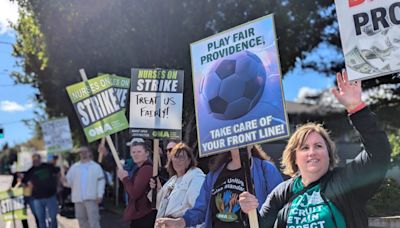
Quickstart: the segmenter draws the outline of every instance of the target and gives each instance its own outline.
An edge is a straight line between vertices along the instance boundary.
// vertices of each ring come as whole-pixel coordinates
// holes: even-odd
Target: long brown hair
[[[215,171],[219,168],[224,164],[232,160],[230,152],[226,152],[215,156],[210,160],[209,165],[209,171]],[[272,161],[271,157],[264,151],[260,145],[256,144],[251,149],[251,153],[252,157],[254,157],[264,160]]]
[[[169,173],[170,177],[176,175],[176,171],[174,170],[172,162],[172,158],[175,156],[179,156],[182,153],[186,152],[187,155],[189,160],[190,160],[190,163],[187,169],[186,168],[186,173],[190,168],[198,166],[197,165],[197,161],[193,153],[192,149],[182,142],[180,142],[174,146],[170,154],[170,158],[171,158],[166,165],[168,173]]]

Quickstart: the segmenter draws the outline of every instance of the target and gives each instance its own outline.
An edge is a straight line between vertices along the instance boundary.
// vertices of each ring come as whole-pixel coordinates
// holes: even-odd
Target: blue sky
[[[21,119],[29,119],[33,118],[33,112],[34,108],[33,98],[35,90],[29,85],[14,85],[14,81],[10,78],[9,73],[16,70],[22,70],[15,67],[16,61],[12,56],[12,46],[9,44],[15,42],[15,34],[8,26],[8,21],[16,21],[17,17],[16,6],[8,2],[8,0],[0,0],[0,125],[4,130],[4,138],[0,140],[0,146],[3,146],[6,141],[11,145],[18,143],[24,142],[32,136],[32,130],[22,123]]]
[[[15,68],[15,58],[11,57],[12,49],[11,45],[7,44],[15,41],[14,35],[10,33],[0,35],[0,59],[0,124],[4,130],[5,139],[0,139],[0,145],[3,145],[5,141],[13,145],[13,144],[23,142],[30,137],[32,131],[20,121],[23,119],[29,119],[33,118],[33,113],[34,107],[33,98],[35,90],[30,85],[14,85],[13,80],[9,77],[9,72],[20,69]]]
[[[33,131],[22,122],[23,119],[31,119],[34,117],[33,112],[37,106],[33,101],[33,97],[36,90],[28,85],[13,85],[13,81],[8,74],[12,71],[21,70],[15,67],[16,59],[11,55],[13,47],[9,44],[15,42],[15,34],[8,25],[8,21],[16,21],[18,16],[16,6],[11,3],[7,0],[0,0],[0,127],[4,127],[5,139],[0,139],[0,146],[2,146],[7,142],[11,145],[24,142],[33,136]],[[286,101],[287,100],[293,101],[307,93],[313,93],[333,86],[334,77],[327,78],[311,70],[303,70],[297,62],[295,68],[284,77],[283,84]],[[332,51],[329,46],[321,45],[315,49],[314,53],[309,56],[310,59],[324,57],[333,55],[328,53]]]

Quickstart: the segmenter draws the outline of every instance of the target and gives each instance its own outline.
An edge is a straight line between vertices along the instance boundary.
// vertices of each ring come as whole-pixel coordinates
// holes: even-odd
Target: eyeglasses
[[[178,154],[179,153],[175,154],[176,155],[172,157],[172,159],[177,160],[183,160],[188,158],[189,157],[185,154],[187,153],[180,153]]]

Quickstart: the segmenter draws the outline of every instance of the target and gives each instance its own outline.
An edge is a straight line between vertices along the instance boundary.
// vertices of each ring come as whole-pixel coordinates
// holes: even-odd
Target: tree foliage
[[[20,8],[19,13],[20,16],[17,24],[13,25],[13,28],[18,31],[17,36],[17,42],[13,46],[14,50],[13,55],[17,57],[20,57],[18,63],[17,61],[17,66],[24,68],[24,73],[14,72],[12,76],[15,78],[18,83],[30,84],[34,87],[38,87],[38,80],[36,76],[38,74],[44,69],[46,68],[48,59],[46,55],[46,45],[44,40],[44,36],[40,29],[39,25],[36,20],[32,12],[24,8]]]
[[[389,135],[389,140],[392,147],[391,162],[392,166],[399,166],[400,164],[400,130],[396,130],[398,131]]]
[[[25,74],[14,74],[15,80],[22,83],[30,83],[41,91],[37,96],[38,100],[45,103],[46,113],[50,116],[69,116],[72,129],[80,139],[83,135],[70,102],[65,91],[65,86],[81,81],[78,70],[83,67],[90,78],[101,72],[112,73],[129,77],[131,67],[152,68],[157,67],[183,69],[185,73],[184,119],[184,132],[187,140],[195,141],[192,82],[189,45],[193,42],[243,23],[271,13],[275,15],[276,26],[281,63],[283,73],[288,72],[296,62],[302,59],[322,41],[336,45],[340,45],[337,32],[327,32],[327,28],[335,28],[335,14],[333,0],[324,1],[308,0],[303,1],[293,0],[246,1],[234,0],[219,1],[215,0],[200,1],[196,0],[154,0],[150,1],[142,0],[133,1],[125,0],[89,0],[85,1],[73,0],[68,1],[62,0],[17,0],[23,16],[15,27],[18,33],[17,42],[15,46],[15,56],[20,57]],[[343,62],[333,62],[322,68],[312,62],[307,62],[304,66],[331,73],[343,66]]]

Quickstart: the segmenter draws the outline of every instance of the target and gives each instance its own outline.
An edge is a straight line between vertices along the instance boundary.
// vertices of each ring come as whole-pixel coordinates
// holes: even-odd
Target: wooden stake
[[[87,81],[89,79],[87,77],[84,69],[80,69],[79,71],[82,79],[83,81]]]
[[[110,136],[108,135],[107,134],[106,139],[108,144],[110,148],[115,161],[117,166],[119,169],[123,169],[123,167],[122,166],[118,155],[113,142]]]
[[[59,161],[58,161],[60,164],[60,168],[61,180],[65,179],[65,175],[64,162],[62,154],[60,152],[59,157]]]
[[[254,188],[251,176],[250,164],[247,150],[248,150],[249,146],[248,148],[240,148],[240,155],[241,165],[243,170],[245,174],[245,180],[246,188],[249,193],[254,195]],[[248,215],[249,219],[250,227],[253,228],[259,228],[257,213],[256,209],[252,209],[254,210],[249,211]]]
[[[98,159],[98,163],[101,163],[103,159],[103,153],[99,153]],[[100,145],[105,146],[105,138],[104,136],[101,140]]]
[[[154,139],[153,142],[153,177],[157,177],[158,175],[158,171],[160,158],[159,155],[159,139]],[[153,190],[152,188],[152,200],[151,205],[153,209],[156,209],[157,191],[157,181],[155,178],[156,186]]]

